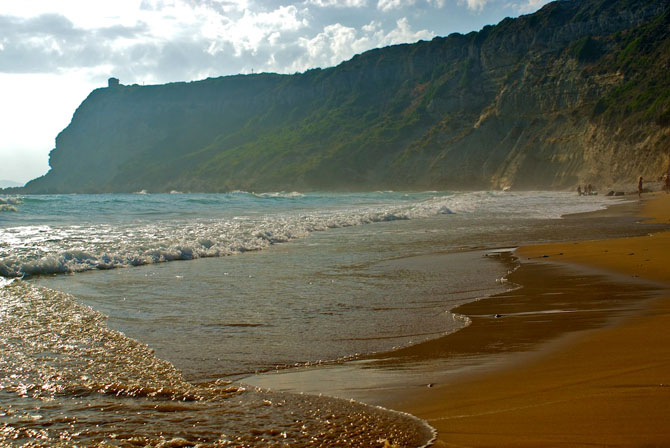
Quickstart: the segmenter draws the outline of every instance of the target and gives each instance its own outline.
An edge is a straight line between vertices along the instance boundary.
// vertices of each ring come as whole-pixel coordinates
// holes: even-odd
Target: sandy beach
[[[404,355],[410,358],[430,357],[439,350],[478,356],[515,350],[526,345],[534,348],[516,353],[496,368],[463,375],[447,383],[413,390],[390,406],[424,418],[439,431],[437,446],[670,446],[670,311],[670,231],[640,237],[522,247],[515,252],[522,266],[508,277],[519,289],[462,306],[454,311],[471,316],[473,324],[457,333],[433,342],[408,349]],[[670,223],[670,195],[656,194],[643,199],[639,206],[627,207],[651,222]]]

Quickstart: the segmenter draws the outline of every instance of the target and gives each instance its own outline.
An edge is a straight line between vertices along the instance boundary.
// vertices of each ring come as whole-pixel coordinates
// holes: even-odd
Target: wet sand
[[[520,248],[515,252],[523,264],[510,278],[520,289],[459,307],[454,311],[471,316],[472,324],[460,332],[395,354],[408,360],[455,355],[485,358],[502,353],[507,360],[485,369],[472,370],[431,387],[415,388],[391,401],[390,407],[408,412],[425,419],[439,431],[437,446],[666,446],[670,445],[670,286],[670,231],[647,236],[587,242],[542,245]],[[642,207],[627,206],[629,212],[634,210],[658,223],[670,223],[670,195],[660,194],[645,199]]]

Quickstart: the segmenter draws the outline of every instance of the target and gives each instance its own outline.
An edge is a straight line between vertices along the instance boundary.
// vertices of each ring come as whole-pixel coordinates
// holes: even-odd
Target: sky
[[[122,84],[154,84],[252,72],[297,73],[311,68],[333,66],[369,49],[477,30],[488,24],[494,24],[505,18],[534,12],[549,0],[108,0],[0,0],[0,178],[23,183],[48,172],[48,154],[55,144],[55,136],[68,125],[76,108],[93,89],[106,86],[109,76],[118,77]]]

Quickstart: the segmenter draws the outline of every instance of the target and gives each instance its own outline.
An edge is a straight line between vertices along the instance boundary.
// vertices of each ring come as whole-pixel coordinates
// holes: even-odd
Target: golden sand
[[[516,294],[501,295],[461,307],[457,312],[484,315],[502,310],[522,315],[524,310],[532,310],[551,299],[553,292],[563,289],[562,307],[594,306],[621,297],[631,305],[618,313],[621,304],[599,308],[593,313],[565,313],[552,324],[534,325],[539,319],[499,319],[500,325],[491,319],[474,319],[471,326],[442,340],[454,350],[461,344],[470,345],[462,351],[483,352],[482,348],[473,348],[471,344],[491,345],[490,332],[496,327],[503,345],[515,340],[554,340],[540,345],[540,351],[532,356],[520,357],[511,365],[418,393],[395,406],[427,420],[440,432],[436,446],[670,446],[670,291],[658,298],[635,304],[635,293],[625,296],[623,290],[642,285],[640,291],[645,291],[644,281],[649,280],[670,287],[670,231],[648,236],[588,242],[552,244],[520,248],[516,253],[522,262],[522,268],[515,273],[514,281],[524,287]],[[567,265],[577,272],[585,267],[592,267],[619,274],[615,282],[586,287],[573,275],[573,285],[566,288],[564,280],[557,280],[556,266]],[[645,201],[642,213],[656,222],[670,223],[670,195],[660,194]],[[604,315],[608,313],[621,318],[607,320]],[[562,337],[556,335],[562,329],[569,332]],[[555,301],[545,306],[557,306]]]
[[[599,267],[635,277],[670,283],[670,232],[663,232],[641,237],[614,239],[566,244],[549,244],[524,247],[517,250],[517,255],[522,258],[531,258],[546,257],[556,261],[568,262]],[[649,217],[648,222],[661,223],[670,223],[670,195],[662,194],[657,195],[646,201],[642,209],[642,217]]]

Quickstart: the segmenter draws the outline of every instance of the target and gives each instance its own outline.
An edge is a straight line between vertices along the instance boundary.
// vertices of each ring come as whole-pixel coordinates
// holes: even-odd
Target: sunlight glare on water
[[[247,390],[224,381],[195,385],[187,383],[172,365],[155,357],[149,347],[105,327],[103,315],[77,303],[68,295],[21,282],[0,287],[0,416],[0,444],[17,446],[88,446],[105,442],[112,446],[219,446],[384,446],[385,440],[404,446],[421,446],[433,436],[430,428],[413,417],[360,404],[325,398]]]

